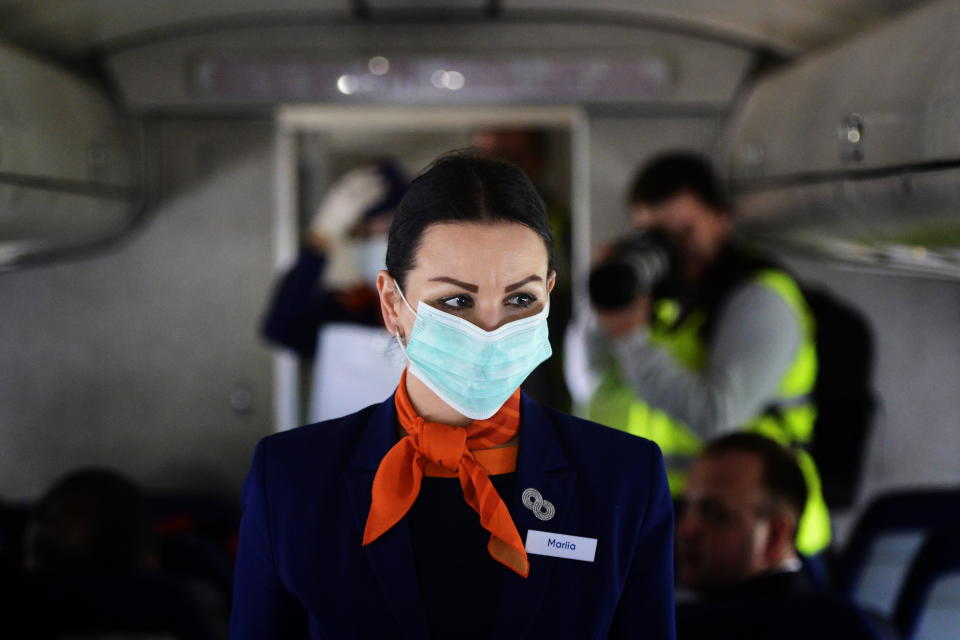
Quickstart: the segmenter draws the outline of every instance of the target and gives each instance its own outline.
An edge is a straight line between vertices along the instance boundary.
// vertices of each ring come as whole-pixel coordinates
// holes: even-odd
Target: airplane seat
[[[52,640],[54,636],[44,613],[39,595],[33,587],[32,583],[21,562],[11,560],[0,555],[0,637],[9,638],[30,638],[34,640]]]
[[[30,507],[24,504],[16,503],[0,503],[0,556],[14,562],[21,563],[25,555],[24,543]]]
[[[929,536],[911,565],[898,599],[893,619],[896,626],[906,640],[944,640],[957,638],[957,622],[960,618],[960,527],[937,530]]]
[[[227,616],[232,596],[233,566],[240,515],[239,508],[236,504],[209,495],[180,493],[154,495],[150,497],[151,511],[157,533],[157,556],[159,568],[185,582],[212,622]]]
[[[239,504],[210,495],[185,493],[164,493],[149,496],[151,514],[157,530],[161,536],[176,533],[189,533],[207,540],[224,550],[232,563],[240,519],[240,509]]]
[[[838,590],[862,606],[888,617],[892,616],[898,593],[911,563],[931,531],[948,527],[960,527],[960,490],[934,489],[919,489],[893,492],[876,497],[855,525],[854,532],[839,559],[835,583]]]
[[[160,535],[157,545],[158,566],[165,572],[182,580],[194,593],[196,599],[210,615],[211,619],[216,620],[227,615],[232,597],[233,568],[231,559],[226,550],[205,537],[189,532],[172,532]]]
[[[898,632],[885,620],[872,615],[840,596],[825,592],[814,592],[795,595],[788,599],[779,600],[775,598],[725,601],[687,601],[677,605],[677,638],[709,638],[713,640],[742,640],[746,638],[776,638],[780,640],[807,640],[813,637],[823,640],[901,640]]]
[[[159,572],[148,570],[71,568],[37,571],[30,577],[40,598],[44,618],[51,622],[58,637],[84,638],[150,637],[175,638],[179,640],[211,640],[223,636],[212,625],[189,589],[178,580]]]

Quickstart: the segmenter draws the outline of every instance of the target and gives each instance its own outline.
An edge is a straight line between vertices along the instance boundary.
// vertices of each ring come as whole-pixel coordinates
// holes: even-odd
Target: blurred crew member
[[[309,418],[314,421],[340,416],[380,400],[394,388],[402,366],[385,357],[389,341],[385,338],[375,285],[377,274],[384,265],[387,231],[406,184],[401,169],[392,161],[383,161],[376,165],[353,170],[341,177],[325,195],[310,224],[309,233],[296,262],[281,279],[273,295],[263,323],[263,334],[271,342],[290,349],[305,360],[314,360],[314,366]],[[328,370],[346,358],[349,367],[333,374]]]
[[[409,186],[391,225],[385,270],[379,272],[378,287],[385,323],[408,361],[396,392],[383,403],[345,417],[269,436],[258,445],[244,491],[231,628],[233,640],[277,638],[577,638],[638,637],[667,640],[674,638],[673,606],[672,507],[661,456],[655,444],[539,406],[518,389],[530,372],[551,355],[547,322],[555,279],[552,236],[543,203],[526,176],[515,166],[479,156],[457,154],[441,157]]]
[[[669,153],[653,159],[637,175],[630,192],[630,214],[637,234],[622,241],[593,272],[589,288],[597,317],[569,334],[568,351],[579,348],[592,378],[581,398],[586,400],[590,419],[655,440],[664,451],[672,492],[681,493],[689,466],[705,440],[741,428],[761,433],[785,445],[801,448],[811,442],[816,414],[811,397],[817,372],[813,319],[796,281],[776,263],[745,251],[732,241],[731,207],[720,183],[706,159],[690,153]],[[800,550],[809,554],[822,550],[830,540],[829,515],[821,494],[815,465],[808,453],[797,452],[811,492],[801,525]],[[574,365],[568,368],[568,381],[577,375]]]
[[[736,432],[709,443],[691,469],[684,494],[684,505],[677,526],[678,581],[681,587],[691,591],[694,598],[682,598],[677,610],[678,640],[712,639],[765,640],[824,638],[850,640],[871,638],[880,630],[850,603],[817,590],[806,576],[794,543],[799,520],[807,495],[803,474],[791,452],[764,436]]]

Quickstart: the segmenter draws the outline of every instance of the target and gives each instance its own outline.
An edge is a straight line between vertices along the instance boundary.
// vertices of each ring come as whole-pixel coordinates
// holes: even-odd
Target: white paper
[[[321,328],[318,337],[318,350],[313,373],[313,382],[310,403],[310,421],[314,422],[340,417],[357,411],[372,404],[381,403],[395,391],[404,365],[404,356],[398,345],[385,329],[342,323],[331,323]]]

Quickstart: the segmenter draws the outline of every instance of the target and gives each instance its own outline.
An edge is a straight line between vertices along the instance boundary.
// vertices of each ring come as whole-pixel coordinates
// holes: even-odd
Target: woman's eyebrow
[[[474,293],[479,292],[479,287],[476,285],[467,283],[445,276],[440,276],[429,279],[432,282],[445,282],[462,288]]]
[[[505,292],[510,292],[520,287],[529,282],[536,281],[542,281],[541,277],[537,275],[532,275],[520,281],[506,286],[505,288]]]

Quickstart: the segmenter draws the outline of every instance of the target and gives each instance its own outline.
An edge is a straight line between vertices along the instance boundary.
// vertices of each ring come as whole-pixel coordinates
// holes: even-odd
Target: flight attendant
[[[245,486],[231,628],[232,638],[544,638],[673,638],[672,509],[661,453],[651,442],[538,406],[518,389],[528,374],[551,354],[546,321],[556,275],[552,267],[552,239],[544,205],[526,176],[513,165],[459,152],[442,157],[413,182],[400,204],[389,232],[386,267],[376,280],[385,323],[408,361],[396,391],[387,401],[348,416],[269,436],[258,445]]]

